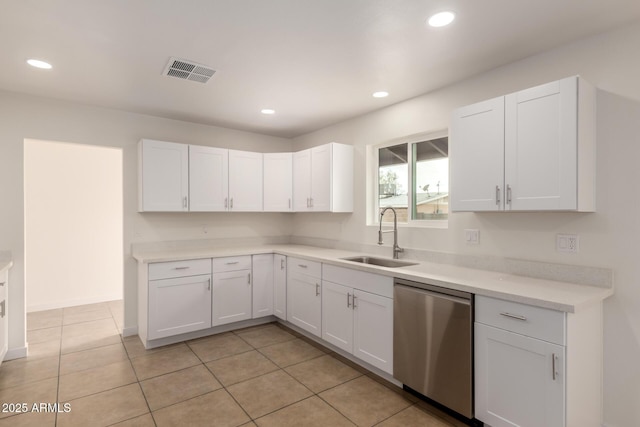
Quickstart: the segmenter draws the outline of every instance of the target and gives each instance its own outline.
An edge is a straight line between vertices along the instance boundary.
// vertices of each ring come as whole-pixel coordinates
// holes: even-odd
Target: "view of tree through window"
[[[399,222],[407,222],[411,220],[446,220],[448,216],[449,184],[448,159],[448,137],[444,137],[410,144],[406,143],[380,148],[378,152],[378,212],[389,206],[396,210]],[[393,221],[393,213],[387,210],[383,218],[383,222]]]

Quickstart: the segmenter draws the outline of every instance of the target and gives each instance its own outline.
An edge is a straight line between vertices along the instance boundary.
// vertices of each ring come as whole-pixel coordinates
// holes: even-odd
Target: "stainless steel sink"
[[[395,268],[409,266],[418,264],[415,262],[403,261],[392,259],[382,258],[367,256],[357,256],[353,257],[340,258],[343,260],[373,265],[385,267],[390,268]]]

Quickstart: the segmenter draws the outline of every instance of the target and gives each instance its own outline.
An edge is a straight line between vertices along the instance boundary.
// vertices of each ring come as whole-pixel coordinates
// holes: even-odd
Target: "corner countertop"
[[[7,251],[0,251],[0,273],[5,272],[3,271],[7,270],[12,267],[13,264],[12,259],[11,253]]]
[[[498,272],[467,268],[453,265],[409,260],[418,264],[397,268],[388,268],[343,260],[342,258],[366,254],[356,252],[299,245],[261,245],[241,247],[188,249],[173,249],[134,251],[133,256],[139,263],[149,263],[182,260],[271,253],[275,253],[372,273],[426,283],[486,296],[572,313],[599,302],[612,295],[614,290],[610,288],[539,279]]]

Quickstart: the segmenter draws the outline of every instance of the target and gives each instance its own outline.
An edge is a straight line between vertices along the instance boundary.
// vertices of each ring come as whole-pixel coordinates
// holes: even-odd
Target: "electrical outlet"
[[[465,229],[465,239],[466,243],[471,245],[475,245],[479,244],[479,230],[477,229]]]
[[[579,250],[579,236],[574,234],[557,234],[556,243],[556,249],[558,252],[577,253]]]

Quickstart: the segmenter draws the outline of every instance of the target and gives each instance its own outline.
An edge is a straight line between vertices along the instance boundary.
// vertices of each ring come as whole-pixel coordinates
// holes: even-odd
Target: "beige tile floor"
[[[273,323],[180,343],[146,351],[137,337],[121,338],[122,300],[27,314],[29,353],[28,358],[4,362],[0,367],[0,426],[237,426],[413,426],[446,427],[463,425],[340,356],[279,324]],[[51,404],[60,403],[59,411],[51,406],[37,412],[41,404]],[[23,414],[16,411],[24,406],[28,409]]]

